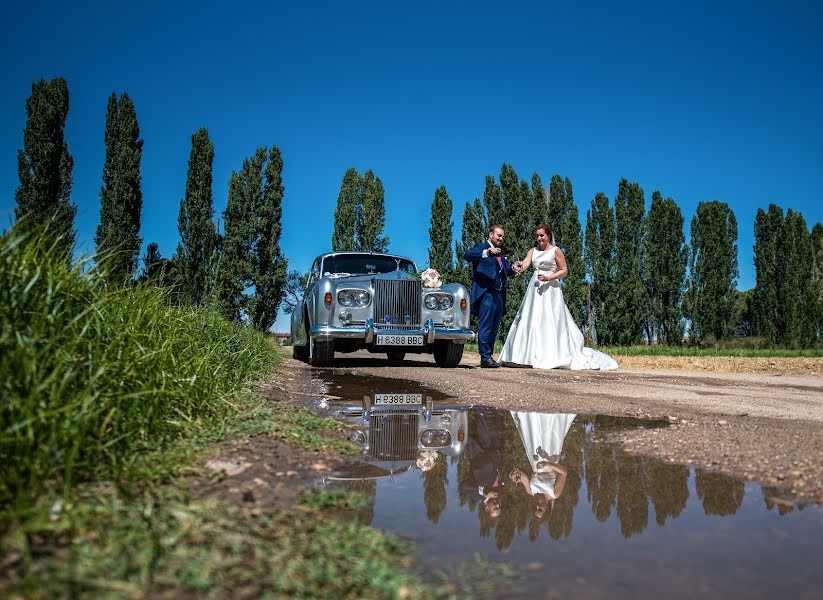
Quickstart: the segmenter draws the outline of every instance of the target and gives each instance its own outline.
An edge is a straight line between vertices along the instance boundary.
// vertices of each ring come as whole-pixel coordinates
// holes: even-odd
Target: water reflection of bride
[[[550,505],[550,501],[559,497],[564,490],[567,474],[566,468],[559,464],[563,443],[576,414],[551,414],[515,411],[510,412],[520,435],[526,455],[531,466],[532,473],[528,475],[519,469],[514,469],[510,474],[510,479],[513,483],[522,485],[525,491],[535,497],[535,517],[541,519]]]

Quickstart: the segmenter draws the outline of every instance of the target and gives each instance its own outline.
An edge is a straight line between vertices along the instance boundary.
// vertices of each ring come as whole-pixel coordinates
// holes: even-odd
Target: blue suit
[[[478,331],[478,346],[482,361],[490,361],[504,310],[506,294],[508,289],[508,277],[516,275],[506,257],[502,257],[499,263],[495,255],[488,253],[488,257],[482,258],[483,251],[492,247],[489,242],[480,242],[464,254],[464,259],[472,264],[473,270],[471,298],[472,297],[471,312],[479,316]]]

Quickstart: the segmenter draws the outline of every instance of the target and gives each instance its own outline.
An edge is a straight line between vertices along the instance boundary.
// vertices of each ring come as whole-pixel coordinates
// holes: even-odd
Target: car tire
[[[312,338],[309,338],[309,361],[312,366],[317,367],[328,367],[332,365],[335,351],[334,340],[328,341],[316,341]]]
[[[300,346],[300,345],[293,344],[293,358],[299,361],[304,362],[308,362],[309,356],[309,348],[308,344]]]
[[[404,360],[406,352],[401,350],[394,349],[392,350],[388,350],[386,354],[389,361],[395,362],[399,362]]]
[[[453,342],[448,339],[443,341],[435,341],[433,351],[436,364],[442,368],[455,368],[461,361],[464,349],[464,345]]]

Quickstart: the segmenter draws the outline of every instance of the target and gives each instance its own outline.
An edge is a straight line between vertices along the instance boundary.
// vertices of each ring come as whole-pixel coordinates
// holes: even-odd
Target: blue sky
[[[613,201],[621,176],[641,184],[648,204],[655,189],[677,201],[689,223],[700,200],[722,200],[735,210],[739,226],[740,289],[753,287],[752,230],[755,211],[771,202],[802,212],[810,226],[823,219],[823,46],[823,4],[811,2],[567,3],[539,2],[302,2],[253,4],[203,1],[170,3],[4,3],[0,11],[0,215],[8,222],[18,181],[16,157],[25,123],[25,102],[36,79],[65,76],[72,96],[65,136],[75,160],[73,200],[78,206],[78,239],[90,252],[98,219],[106,101],[111,92],[127,92],[135,102],[144,143],[142,232],[145,242],[158,241],[162,255],[172,256],[178,240],[176,216],[184,190],[191,133],[206,126],[215,145],[214,200],[216,213],[225,209],[228,177],[259,146],[279,145],[283,155],[285,188],[282,247],[293,268],[306,270],[315,255],[329,248],[335,203],[345,169],[372,170],[384,183],[390,250],[426,264],[430,205],[436,188],[444,184],[455,203],[455,236],[459,236],[463,204],[483,194],[484,177],[510,162],[522,179],[537,171],[546,185],[554,172],[571,179],[582,221],[594,195],[601,190]],[[280,317],[276,329],[287,330],[287,319]]]

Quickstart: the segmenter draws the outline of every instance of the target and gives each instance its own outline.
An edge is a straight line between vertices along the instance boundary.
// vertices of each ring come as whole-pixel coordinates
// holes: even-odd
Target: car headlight
[[[422,432],[420,436],[421,444],[425,447],[441,447],[450,445],[451,441],[451,435],[448,430],[440,429],[427,429]]]
[[[440,298],[439,303],[439,310],[446,310],[450,309],[453,305],[454,301],[452,296],[445,295]]]
[[[370,295],[368,291],[359,291],[354,293],[354,302],[355,306],[360,307],[364,307],[368,305],[370,301]]]
[[[424,303],[427,309],[431,310],[435,310],[439,308],[439,302],[437,296],[429,294],[424,297]]]
[[[354,297],[352,293],[348,291],[342,291],[338,293],[337,300],[340,305],[345,307],[349,307],[353,305],[354,301]]]

